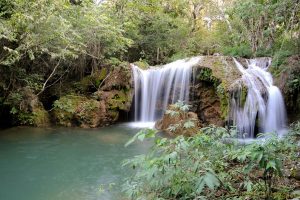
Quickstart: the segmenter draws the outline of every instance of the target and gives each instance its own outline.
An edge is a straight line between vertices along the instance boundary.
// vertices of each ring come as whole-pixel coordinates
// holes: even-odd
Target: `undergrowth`
[[[179,136],[175,138],[169,139],[158,136],[155,130],[143,130],[135,135],[127,144],[127,145],[138,140],[142,141],[147,138],[152,138],[154,143],[151,149],[147,154],[137,156],[124,162],[124,166],[130,167],[136,172],[133,176],[127,179],[123,186],[123,190],[129,199],[158,199],[162,200],[181,199],[233,199],[290,199],[296,197],[292,192],[299,186],[299,182],[291,177],[289,173],[293,166],[296,166],[299,161],[299,145],[300,123],[293,125],[289,133],[284,138],[280,138],[275,134],[268,133],[260,136],[259,140],[248,144],[242,143],[236,139],[236,131],[213,126],[202,128],[195,136],[189,137]]]

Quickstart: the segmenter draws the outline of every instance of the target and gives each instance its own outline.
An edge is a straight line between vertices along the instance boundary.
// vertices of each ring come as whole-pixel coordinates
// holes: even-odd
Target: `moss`
[[[108,114],[111,119],[111,121],[116,121],[119,117],[119,112],[114,110],[110,110],[109,109]]]
[[[219,98],[220,102],[221,110],[221,117],[224,121],[228,115],[229,111],[229,93],[227,92],[223,83],[221,83],[217,88],[217,94]]]
[[[88,126],[93,127],[97,126],[98,121],[96,121],[99,114],[100,107],[100,103],[97,101],[93,99],[89,99],[85,97],[81,96],[71,95],[67,95],[63,97],[62,97],[54,103],[53,115],[59,125],[68,126],[77,125],[85,127]]]
[[[218,84],[219,86],[220,82],[214,75],[213,77],[212,70],[209,68],[202,68],[199,72],[197,76],[197,79],[201,81],[205,81],[208,82],[213,83],[214,87],[217,87]]]
[[[41,108],[36,109],[33,113],[33,117],[34,125],[38,127],[48,126],[50,123],[49,117],[49,113],[45,110]]]
[[[104,79],[106,78],[104,77],[106,77],[108,73],[106,68],[102,68],[100,71],[100,72],[97,78],[97,81],[101,81]],[[100,83],[101,82],[99,82],[98,86]]]
[[[111,110],[125,110],[129,109],[126,107],[128,107],[127,103],[131,101],[129,93],[124,90],[123,90],[116,92],[112,98],[108,100],[109,108]]]
[[[106,77],[108,73],[106,68],[103,68],[99,71],[91,75],[86,76],[83,78],[78,82],[73,83],[71,90],[67,91],[70,92],[74,91],[76,93],[83,94],[92,93],[98,90],[98,88],[101,83]]]
[[[240,100],[241,102],[240,101],[242,108],[245,104],[246,100],[248,92],[248,91],[247,87],[243,86],[242,85],[241,91],[239,92],[241,92],[240,96]]]
[[[89,90],[90,86],[91,87],[97,88],[94,86],[93,85],[93,76],[92,78],[89,74],[89,76],[87,76],[82,79],[78,82],[73,83],[72,88],[67,92],[73,92],[73,91],[77,93],[84,94],[86,94]]]
[[[134,62],[133,64],[144,70],[148,69],[149,68],[149,64],[145,61],[136,61],[138,62]]]

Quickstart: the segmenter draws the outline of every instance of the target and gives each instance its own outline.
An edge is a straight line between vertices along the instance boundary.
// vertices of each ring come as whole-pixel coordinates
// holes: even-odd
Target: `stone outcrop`
[[[28,87],[24,87],[19,89],[18,92],[8,98],[8,101],[10,101],[12,105],[16,105],[11,108],[11,112],[18,123],[22,125],[30,125],[38,127],[42,127],[49,126],[50,124],[50,120],[48,112],[45,110],[37,95],[35,95],[33,91],[29,88]]]
[[[54,104],[54,108],[51,114],[56,124],[69,127],[72,126],[78,126],[84,128],[92,128],[109,125],[117,121],[121,111],[126,112],[130,111],[133,93],[132,92],[131,73],[129,65],[124,64],[124,65],[115,68],[109,73],[101,71],[98,78],[94,75],[89,78],[90,82],[86,81],[87,83],[85,87],[81,87],[80,93],[73,93],[60,97]],[[90,95],[83,88],[91,88],[87,85],[92,81],[98,80],[97,90]],[[77,86],[80,86],[83,80],[81,80]]]
[[[78,126],[84,128],[94,128],[99,126],[103,126],[110,122],[110,120],[115,120],[111,118],[116,118],[117,113],[114,116],[107,112],[104,101],[99,101],[82,96],[70,95],[66,95],[55,102],[54,107],[52,114],[55,120],[56,124],[69,127],[74,126]]]
[[[191,98],[192,111],[197,114],[202,124],[206,125],[210,124],[214,124],[218,126],[223,126],[226,122],[229,111],[229,100],[234,86],[232,86],[235,81],[241,78],[241,74],[237,68],[232,57],[222,56],[203,56],[202,60],[194,68],[194,83],[191,89]],[[242,58],[241,60],[243,63],[244,61]]]
[[[287,110],[288,116],[290,122],[296,121],[300,119],[300,56],[292,56],[287,59],[286,65],[284,65],[284,69],[276,69],[274,66],[272,69],[275,81],[275,84],[279,87],[283,94]]]

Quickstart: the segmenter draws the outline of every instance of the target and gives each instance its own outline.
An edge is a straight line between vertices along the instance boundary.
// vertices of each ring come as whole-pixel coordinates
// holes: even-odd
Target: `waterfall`
[[[168,105],[168,104],[177,102],[179,100],[188,103],[189,101],[189,95],[190,85],[192,73],[192,67],[198,63],[201,59],[201,57],[192,57],[194,58],[178,60],[174,62],[164,65],[160,67],[151,67],[146,70],[140,69],[138,66],[132,65],[133,75],[134,79],[135,97],[134,99],[135,103],[135,121],[140,121],[145,122],[154,121],[162,116]]]
[[[273,79],[271,75],[267,70],[271,63],[271,59],[254,59],[248,60],[248,67],[244,68],[241,63],[234,59],[237,68],[242,74],[242,83],[247,87],[247,96],[242,103],[242,85],[240,85],[237,91],[238,94],[233,96],[231,100],[231,118],[237,127],[239,134],[248,134],[247,137],[254,138],[255,128],[258,122],[259,131],[260,133],[271,132],[281,133],[286,128],[286,114],[285,107],[282,95],[279,89],[273,85]]]

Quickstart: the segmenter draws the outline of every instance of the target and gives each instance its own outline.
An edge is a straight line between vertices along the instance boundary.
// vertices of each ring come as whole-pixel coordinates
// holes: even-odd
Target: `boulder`
[[[184,111],[179,108],[175,104],[169,106],[168,109],[163,116],[162,119],[158,120],[155,125],[155,128],[164,132],[172,136],[179,135],[191,136],[197,133],[201,126],[198,118],[197,113]]]
[[[56,123],[56,124],[69,127],[74,126],[78,126],[84,128],[93,128],[106,125],[111,119],[110,113],[107,112],[104,101],[99,101],[82,96],[72,95],[67,95],[62,97],[54,103],[54,108],[52,112],[52,115]]]

